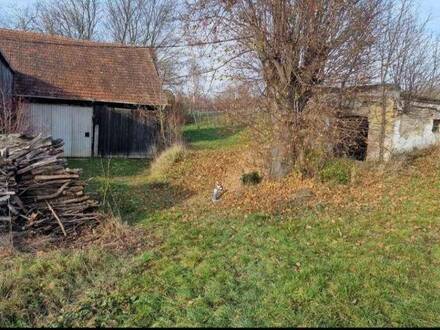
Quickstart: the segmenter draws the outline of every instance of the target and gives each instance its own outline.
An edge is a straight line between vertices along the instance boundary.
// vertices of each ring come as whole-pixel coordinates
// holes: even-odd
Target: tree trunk
[[[273,125],[272,143],[270,153],[271,158],[270,163],[270,177],[277,179],[282,178],[290,173],[295,163],[294,144],[292,131],[293,129],[292,124],[287,115],[286,115],[281,119],[273,120]]]

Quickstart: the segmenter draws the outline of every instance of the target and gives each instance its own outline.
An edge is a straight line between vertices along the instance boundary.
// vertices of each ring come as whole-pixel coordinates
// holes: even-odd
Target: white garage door
[[[92,148],[92,119],[93,111],[92,107],[87,107],[52,104],[31,104],[30,109],[30,131],[35,134],[41,133],[44,135],[50,135],[54,138],[61,138],[64,142],[64,155],[67,157],[90,157]]]

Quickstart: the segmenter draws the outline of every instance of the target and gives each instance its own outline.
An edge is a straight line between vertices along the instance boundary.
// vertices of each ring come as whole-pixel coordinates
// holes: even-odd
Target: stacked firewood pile
[[[31,235],[49,235],[54,238],[77,234],[80,228],[86,225],[94,226],[98,220],[98,214],[96,213],[97,203],[84,193],[85,182],[80,179],[80,170],[66,168],[66,161],[63,157],[63,141],[39,136],[34,138],[17,135],[0,136],[0,232],[7,233],[23,233]]]

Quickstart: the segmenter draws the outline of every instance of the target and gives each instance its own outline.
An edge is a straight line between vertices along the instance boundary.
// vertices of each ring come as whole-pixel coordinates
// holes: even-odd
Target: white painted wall
[[[92,149],[92,125],[93,107],[88,107],[54,104],[43,104],[31,103],[29,109],[29,120],[31,133],[36,134],[41,133],[44,135],[50,135],[54,138],[61,138],[64,142],[64,156],[69,157],[90,157]],[[86,132],[90,135],[86,138]]]
[[[440,114],[422,109],[416,109],[420,111],[410,116],[404,114],[398,115],[395,120],[393,136],[393,152],[400,153],[410,151],[416,149],[420,149],[431,146],[440,142],[440,132],[432,132],[433,124],[433,119],[440,119]]]

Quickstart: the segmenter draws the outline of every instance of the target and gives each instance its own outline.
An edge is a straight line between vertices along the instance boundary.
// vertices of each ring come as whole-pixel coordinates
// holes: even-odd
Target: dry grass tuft
[[[185,147],[181,144],[175,144],[162,152],[156,159],[152,162],[150,172],[150,177],[154,179],[160,179],[166,176],[172,166],[183,159],[185,154]]]
[[[137,226],[135,227],[124,223],[118,218],[108,216],[107,218],[101,220],[101,224],[91,230],[85,232],[75,241],[67,243],[66,248],[78,248],[83,249],[91,246],[101,248],[107,251],[116,251],[133,252],[148,248],[157,245],[158,240],[150,235],[150,234],[141,227]]]
[[[124,223],[118,218],[107,216],[102,216],[99,225],[93,228],[83,228],[75,237],[71,236],[64,240],[53,241],[48,237],[24,237],[14,241],[14,247],[3,248],[0,252],[0,260],[6,258],[21,254],[29,254],[44,255],[55,250],[84,250],[93,247],[108,251],[131,253],[145,249],[148,249],[159,244],[158,239],[152,236],[143,228],[138,226],[134,227]]]

